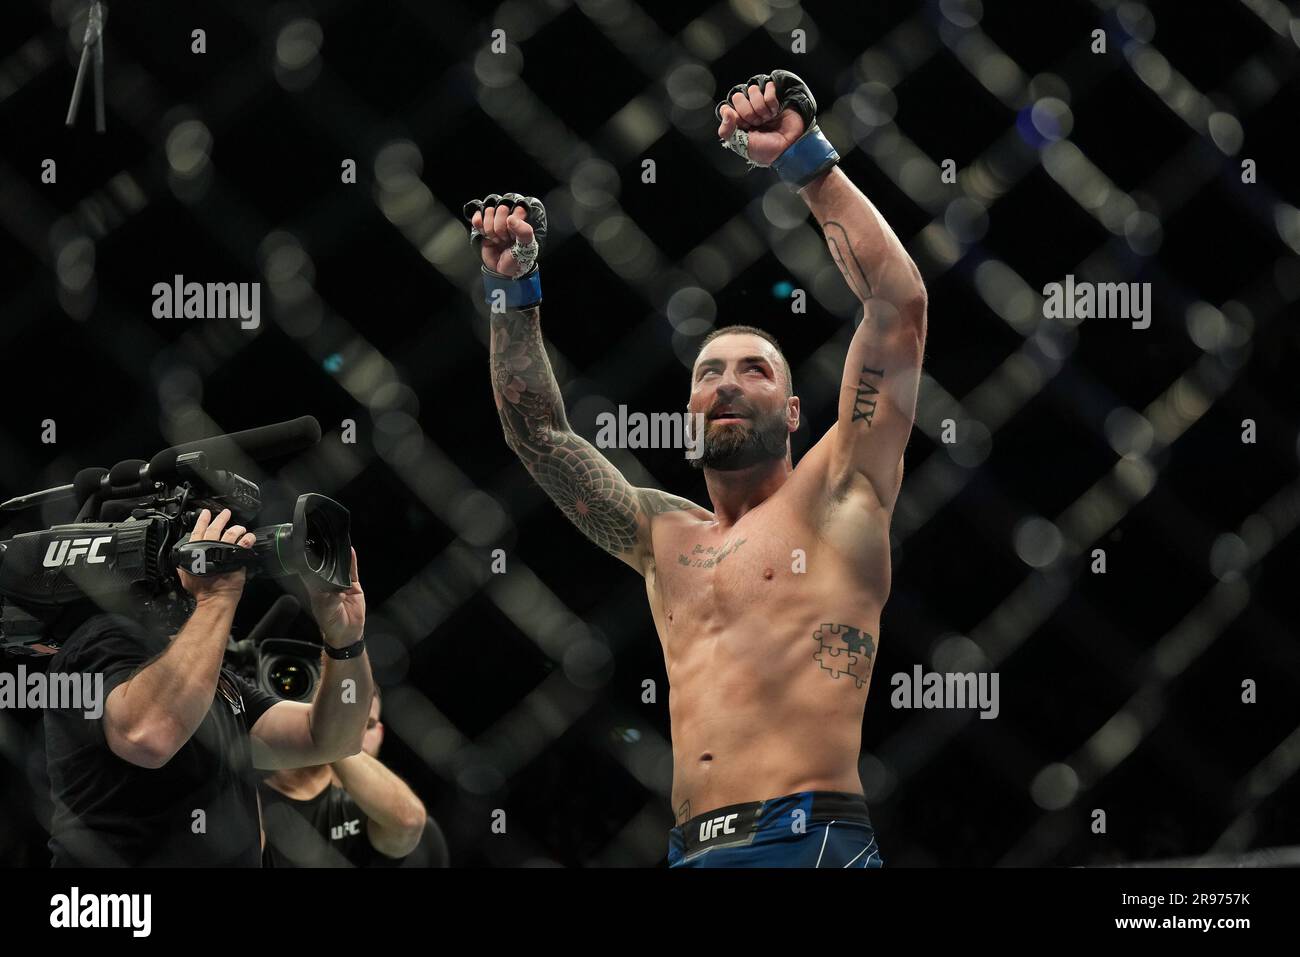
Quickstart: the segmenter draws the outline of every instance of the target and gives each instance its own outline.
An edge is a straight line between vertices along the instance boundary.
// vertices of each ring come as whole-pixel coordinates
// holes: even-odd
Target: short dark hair
[[[757,336],[772,345],[780,357],[783,365],[787,388],[787,396],[793,396],[793,386],[792,375],[789,363],[778,341],[773,335],[762,329],[748,325],[736,324],[718,328],[708,334],[700,343],[696,355],[697,361],[699,355],[710,342],[725,335],[745,334]]]

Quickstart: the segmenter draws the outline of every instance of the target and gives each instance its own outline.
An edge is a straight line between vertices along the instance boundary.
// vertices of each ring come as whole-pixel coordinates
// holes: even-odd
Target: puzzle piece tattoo
[[[812,637],[819,642],[819,650],[813,655],[820,667],[837,679],[842,675],[850,675],[854,680],[857,688],[862,689],[870,679],[874,642],[870,635],[850,626],[828,623],[821,626]]]

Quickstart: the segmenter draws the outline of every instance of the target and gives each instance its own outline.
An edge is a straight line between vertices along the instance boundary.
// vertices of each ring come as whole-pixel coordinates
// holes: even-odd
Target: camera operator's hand
[[[227,574],[199,576],[192,575],[182,568],[177,568],[182,586],[200,603],[217,599],[239,601],[246,578],[244,568]],[[225,509],[213,519],[209,509],[202,509],[190,536],[191,541],[205,540],[232,543],[249,549],[255,542],[255,535],[241,525],[225,526],[232,516],[230,509]]]
[[[356,550],[352,548],[350,574],[352,585],[347,591],[341,592],[315,589],[308,585],[313,617],[321,629],[324,642],[336,648],[342,648],[359,641],[363,634],[365,615],[365,597],[359,582]]]

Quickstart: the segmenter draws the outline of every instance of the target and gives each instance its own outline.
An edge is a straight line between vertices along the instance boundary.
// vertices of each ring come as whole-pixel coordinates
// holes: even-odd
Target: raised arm
[[[538,306],[524,303],[514,308],[515,290],[510,288],[510,296],[500,295],[489,320],[492,386],[506,442],[541,487],[585,537],[645,575],[651,555],[650,527],[654,517],[665,512],[698,509],[691,502],[658,490],[635,487],[590,443],[573,431],[567,422],[561,394],[543,344]],[[473,212],[469,222],[482,238],[483,259],[489,283],[494,279],[496,288],[536,276],[537,238],[529,221],[541,204],[508,193],[505,197],[491,196]]]
[[[336,659],[323,649],[319,683],[312,703],[281,701],[265,711],[249,731],[254,765],[261,769],[294,768],[328,763],[360,752],[374,688],[368,655],[364,649],[365,595],[359,581],[356,548],[351,549],[350,588],[345,592],[322,591],[308,585],[312,611],[326,648],[349,653],[351,657]]]
[[[634,487],[594,446],[570,428],[558,386],[543,345],[538,307],[523,312],[511,311],[491,319],[491,365],[493,390],[506,441],[532,476],[581,533],[597,545],[645,575],[650,551],[650,523],[655,516],[670,511],[696,509],[691,502],[655,489]]]
[[[840,388],[837,420],[831,440],[829,480],[833,493],[848,491],[865,480],[882,506],[892,509],[901,482],[903,453],[913,424],[926,331],[927,296],[917,268],[882,215],[837,166],[799,191],[818,221],[836,265],[863,306],[863,317],[850,342]]]
[[[926,293],[918,270],[881,214],[836,165],[840,158],[815,124],[816,104],[804,81],[789,72],[777,70],[736,86],[717,110],[722,144],[745,157],[753,165],[774,167],[788,184],[796,188],[820,224],[833,260],[863,307],[863,319],[851,340],[842,377],[837,422],[830,432],[829,491],[836,497],[859,488],[866,490],[887,509],[893,506],[901,479],[902,456],[913,422],[926,329]]]

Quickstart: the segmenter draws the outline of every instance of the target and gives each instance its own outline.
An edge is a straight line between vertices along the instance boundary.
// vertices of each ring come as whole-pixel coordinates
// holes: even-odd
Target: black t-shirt
[[[264,866],[284,868],[311,867],[446,867],[448,854],[444,838],[432,819],[428,817],[419,845],[405,858],[391,858],[375,849],[368,838],[369,819],[345,790],[332,783],[315,797],[305,800],[290,798],[264,783],[260,789],[266,838],[263,860]]]
[[[107,744],[102,717],[88,720],[81,709],[48,709],[45,714],[47,763],[54,805],[50,843],[54,866],[260,866],[259,815],[248,730],[278,700],[223,668],[211,708],[196,732],[164,766],[155,770],[136,766],[115,755]],[[92,617],[74,632],[51,660],[49,673],[103,673],[103,705],[111,692],[166,648],[168,640],[126,617],[105,614]]]

